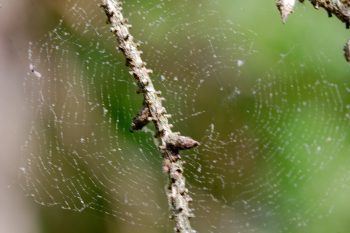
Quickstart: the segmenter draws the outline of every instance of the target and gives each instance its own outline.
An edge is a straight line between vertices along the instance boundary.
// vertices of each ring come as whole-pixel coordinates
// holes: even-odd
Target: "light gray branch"
[[[168,121],[169,116],[162,104],[162,97],[160,97],[160,92],[156,91],[152,83],[150,76],[151,70],[147,69],[145,63],[141,57],[141,52],[138,47],[129,31],[130,26],[123,16],[121,3],[117,0],[102,0],[101,6],[105,12],[111,25],[111,31],[116,37],[119,45],[118,48],[123,53],[126,58],[127,64],[139,88],[139,93],[142,93],[144,98],[142,109],[134,118],[132,124],[132,130],[139,130],[152,120],[156,129],[156,135],[160,144],[159,149],[163,158],[163,170],[168,173],[169,183],[167,190],[167,194],[169,205],[175,224],[175,232],[188,233],[195,233],[190,224],[190,219],[193,215],[188,203],[192,201],[185,184],[185,179],[183,175],[183,162],[179,154],[179,150],[190,149],[200,144],[198,142],[188,137],[182,136],[178,133],[171,132],[172,125]]]
[[[349,28],[350,24],[350,0],[307,0],[315,7],[313,8],[318,9],[323,8],[327,12],[329,17],[332,17],[334,15],[341,21],[346,24],[346,28]],[[289,14],[292,13],[295,5],[296,0],[277,0],[276,3],[278,9],[279,9],[282,19],[283,22],[285,22]],[[303,2],[306,0],[299,0],[299,2]]]
[[[350,0],[308,0],[316,9],[323,8],[327,12],[329,17],[332,17],[334,15],[342,22],[344,23],[347,29],[350,27]],[[276,0],[276,5],[281,15],[282,22],[285,23],[289,15],[293,12],[295,5],[296,0]],[[345,45],[343,51],[344,49],[344,55],[346,60],[350,63],[350,38]],[[306,0],[299,0],[299,2],[303,2]]]
[[[333,14],[334,15],[341,21],[346,24],[346,28],[349,28],[350,24],[350,12],[349,8],[350,2],[349,0],[309,0],[309,1],[315,8],[316,9],[322,8],[326,10],[330,18]],[[299,0],[300,2],[304,2],[304,0]]]

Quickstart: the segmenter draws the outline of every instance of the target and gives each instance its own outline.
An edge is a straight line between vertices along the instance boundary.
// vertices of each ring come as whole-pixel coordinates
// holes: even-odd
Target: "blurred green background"
[[[281,22],[274,1],[129,1],[124,1],[124,11],[131,24],[134,37],[142,42],[143,58],[154,71],[154,83],[166,99],[165,106],[172,115],[175,129],[200,140],[202,146],[194,151],[184,152],[186,175],[195,211],[194,228],[201,232],[296,232],[329,232],[346,233],[350,227],[349,151],[349,65],[344,61],[342,49],[349,36],[345,26],[334,18],[328,18],[326,12],[313,9],[310,3],[299,4],[284,26]],[[130,120],[140,108],[142,99],[135,94],[136,88],[133,84],[121,54],[116,52],[114,38],[109,33],[102,10],[97,7],[97,1],[51,1],[23,1],[23,19],[18,23],[24,30],[23,41],[14,41],[21,65],[33,64],[45,78],[37,80],[30,72],[24,80],[25,104],[30,116],[26,122],[21,164],[26,172],[20,175],[21,193],[32,197],[26,199],[35,218],[34,232],[172,232],[172,222],[167,219],[168,209],[164,192],[166,178],[161,169],[161,162],[149,131],[129,133]],[[28,41],[33,41],[32,58],[26,59]],[[4,3],[1,10],[5,11],[8,5]]]

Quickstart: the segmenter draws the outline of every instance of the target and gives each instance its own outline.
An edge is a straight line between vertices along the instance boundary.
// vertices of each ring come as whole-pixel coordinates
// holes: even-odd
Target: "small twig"
[[[350,8],[349,10],[350,1],[348,0],[309,0],[313,6],[317,9],[321,8],[325,9],[329,17],[333,17],[331,16],[334,15],[341,21],[346,24],[346,28],[349,28],[350,24]],[[299,0],[300,2],[304,2],[304,0]]]
[[[175,232],[188,233],[195,233],[190,224],[190,219],[193,215],[188,203],[192,200],[185,185],[185,179],[183,175],[183,162],[179,154],[179,150],[190,149],[200,144],[198,142],[190,138],[172,132],[171,127],[172,125],[168,123],[169,114],[166,114],[166,110],[162,105],[160,93],[155,90],[149,75],[152,71],[147,69],[141,57],[141,52],[138,47],[129,31],[130,26],[123,16],[121,3],[116,0],[102,0],[101,6],[105,12],[111,25],[111,30],[118,40],[119,48],[126,58],[127,64],[130,68],[130,72],[133,76],[139,88],[139,93],[142,93],[144,98],[142,109],[133,119],[131,130],[137,130],[141,129],[147,124],[152,121],[156,129],[156,136],[160,144],[159,149],[163,158],[163,170],[168,173],[169,183],[167,190],[167,194],[170,210],[171,208],[172,216],[176,223]]]
[[[316,9],[323,8],[327,13],[329,17],[333,17],[331,16],[334,15],[341,21],[346,24],[346,28],[349,28],[350,24],[350,0],[309,0],[309,1],[315,8]],[[293,11],[295,4],[295,0],[277,0],[276,3],[278,9],[279,9],[282,19],[283,22],[285,22],[288,15]],[[299,0],[299,2],[303,2],[306,0]]]
[[[282,20],[283,24],[284,22],[285,24],[288,17],[293,11],[295,4],[295,0],[277,0],[276,5],[280,13]]]
[[[327,13],[329,18],[335,15],[341,22],[345,23],[347,30],[350,26],[350,0],[308,0],[316,9],[323,8]],[[289,14],[292,13],[295,5],[295,0],[277,0],[276,5],[280,13],[282,18],[282,22],[285,23]],[[349,40],[345,45],[344,50],[344,54],[347,61],[350,62],[350,58],[349,54],[350,48]],[[306,0],[299,0],[299,2],[303,2]]]

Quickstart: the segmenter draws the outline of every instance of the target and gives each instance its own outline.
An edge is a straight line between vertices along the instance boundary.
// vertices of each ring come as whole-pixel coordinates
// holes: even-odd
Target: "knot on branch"
[[[191,138],[186,136],[182,136],[175,133],[171,133],[166,139],[166,147],[172,151],[177,152],[180,150],[185,150],[193,148],[201,144],[195,140]]]
[[[140,130],[152,120],[149,108],[148,107],[144,105],[140,112],[133,118],[130,131],[132,132],[138,130]]]

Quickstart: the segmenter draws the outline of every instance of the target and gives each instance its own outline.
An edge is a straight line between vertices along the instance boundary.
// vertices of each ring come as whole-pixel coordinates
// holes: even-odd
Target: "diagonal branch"
[[[331,16],[334,15],[342,22],[345,23],[347,29],[348,28],[350,27],[350,0],[309,0],[309,2],[313,5],[315,9],[323,8],[327,12],[329,17],[333,17]],[[283,22],[285,22],[289,14],[292,13],[295,5],[296,0],[277,0],[276,3],[277,7],[280,12],[282,19]],[[303,2],[306,0],[299,0],[299,2]]]
[[[350,1],[348,0],[309,0],[311,3],[315,8],[315,9],[319,9],[320,7],[326,10],[327,12],[329,17],[333,17],[331,16],[334,15],[341,21],[346,24],[346,28],[349,28],[350,24],[350,8],[349,10]],[[304,2],[304,0],[299,0],[300,2]]]
[[[327,12],[329,17],[332,17],[334,15],[342,22],[343,22],[348,30],[350,26],[350,0],[308,0],[316,9],[323,8]],[[296,0],[277,0],[276,5],[281,14],[282,22],[285,23],[289,15],[293,12],[295,5]],[[345,45],[343,51],[344,49],[344,55],[346,60],[350,63],[350,38]],[[299,0],[299,2],[303,2],[306,0]]]
[[[193,215],[188,203],[192,201],[185,184],[185,179],[183,175],[183,162],[179,154],[179,150],[190,149],[200,144],[198,142],[188,137],[182,136],[177,133],[172,132],[171,128],[172,126],[168,121],[169,116],[162,104],[162,97],[160,97],[160,92],[156,91],[149,75],[152,71],[147,68],[141,57],[141,52],[138,47],[129,31],[130,26],[123,16],[121,3],[117,0],[102,0],[101,6],[105,12],[111,25],[111,31],[116,37],[119,45],[118,48],[123,53],[126,58],[127,64],[139,88],[139,92],[143,94],[144,99],[141,111],[134,117],[131,130],[139,130],[151,121],[155,124],[156,134],[160,144],[159,149],[162,155],[164,171],[168,173],[169,183],[167,190],[168,203],[172,213],[172,217],[176,222],[175,232],[188,233],[195,233],[190,224],[190,219]]]

